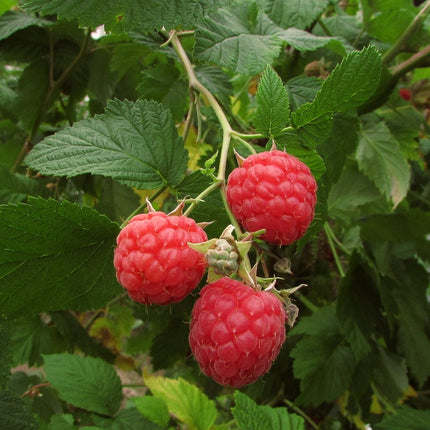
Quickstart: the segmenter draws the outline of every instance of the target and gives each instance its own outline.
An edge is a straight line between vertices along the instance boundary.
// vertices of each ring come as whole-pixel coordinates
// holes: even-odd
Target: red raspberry
[[[125,228],[124,227],[118,236],[114,257],[114,264],[119,283],[126,288],[131,299],[146,304],[158,304],[163,305],[180,301],[199,284],[207,265],[204,255],[190,248],[187,243],[195,243],[207,241],[207,236],[203,229],[196,224],[194,220],[185,216],[169,216],[162,212],[151,212],[146,214],[140,214],[132,218]]]
[[[401,88],[400,90],[399,88],[399,93],[400,97],[407,101],[410,101],[411,99],[411,91],[409,89],[405,88]]]
[[[192,311],[189,341],[194,356],[204,374],[214,379],[218,384],[239,387],[252,383],[268,371],[278,354],[285,339],[285,324],[286,316],[282,303],[270,292],[258,291],[238,281],[225,277],[205,286],[201,291],[200,297],[195,303]]]
[[[229,176],[227,184],[227,200],[233,214],[247,231],[251,232],[265,229],[266,233],[261,237],[272,244],[285,245],[292,243],[303,236],[313,219],[316,200],[317,184],[307,165],[302,162],[295,157],[279,150],[272,150],[253,155],[244,160],[242,166],[233,170]]]

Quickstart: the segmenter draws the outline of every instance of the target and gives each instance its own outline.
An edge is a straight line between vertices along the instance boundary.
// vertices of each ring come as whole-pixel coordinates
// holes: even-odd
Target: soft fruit
[[[169,216],[162,212],[149,212],[151,213],[135,215],[121,231],[117,239],[117,245],[114,255],[114,263],[118,281],[128,292],[131,299],[144,304],[157,304],[164,305],[181,301],[188,294],[197,286],[204,274],[207,265],[204,255],[190,248],[187,243],[197,243],[207,240],[207,236],[203,229],[192,219],[182,215],[178,216]]]
[[[273,362],[278,355],[286,335],[285,327],[286,317],[285,311],[281,302],[273,293],[256,290],[239,281],[224,276],[218,280],[207,285],[201,290],[200,296],[195,303],[192,312],[189,339],[192,352],[202,372],[224,386],[240,387],[252,383],[269,370]]]
[[[282,151],[274,149],[249,156],[244,160],[242,165],[234,169],[228,177],[226,192],[229,205],[233,214],[247,231],[253,232],[264,229],[267,231],[261,237],[268,242],[279,245],[288,245],[303,236],[313,219],[316,202],[317,184],[307,165],[295,157]]]

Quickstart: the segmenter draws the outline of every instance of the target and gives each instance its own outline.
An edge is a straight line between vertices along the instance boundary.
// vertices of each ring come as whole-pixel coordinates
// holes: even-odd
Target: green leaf
[[[178,70],[171,64],[157,64],[156,66],[144,70],[142,74],[142,79],[137,89],[142,98],[153,100],[160,102],[166,109],[170,109],[175,120],[180,122],[184,116],[185,110],[187,105],[188,87],[187,83],[181,77]]]
[[[28,195],[34,195],[40,190],[40,186],[39,182],[24,175],[16,173],[12,173],[8,167],[0,164],[0,204],[17,203],[26,199]]]
[[[334,307],[329,306],[320,310],[311,316],[302,318],[290,333],[290,336],[298,334],[307,333],[304,337],[300,339],[292,350],[291,355],[294,359],[293,369],[295,377],[300,378],[301,393],[296,401],[317,406],[324,402],[331,402],[346,390],[352,378],[355,367],[355,362],[352,350],[344,344],[339,325],[336,318]]]
[[[2,0],[2,2],[0,4],[0,14],[2,14],[10,9],[17,4],[17,0]]]
[[[51,420],[47,428],[49,430],[72,430],[75,428],[73,424],[74,422],[74,417],[70,414],[63,414],[61,415],[54,415]]]
[[[54,388],[58,391],[60,398],[73,405],[84,409],[90,411],[105,415],[113,415],[119,408],[122,398],[122,388],[121,381],[113,367],[101,359],[97,358],[80,356],[68,354],[52,354],[48,355],[44,355],[44,369],[47,375],[48,380]]]
[[[186,28],[194,26],[197,20],[206,14],[212,12],[226,2],[225,0],[121,0],[107,3],[103,0],[91,0],[84,2],[77,0],[69,0],[65,3],[61,0],[28,0],[25,5],[26,9],[33,12],[38,12],[44,15],[58,14],[60,18],[72,20],[76,18],[81,26],[95,27],[103,24],[107,24],[108,29],[113,28],[128,31],[137,27],[147,31],[160,30],[164,27],[168,30],[181,25]]]
[[[94,415],[92,416],[95,424],[99,426],[100,429],[121,430],[163,430],[160,426],[148,420],[134,407],[126,407],[125,409],[121,409],[115,416],[114,418],[107,418]],[[90,430],[89,426],[87,430]]]
[[[0,206],[0,229],[2,233],[0,237],[0,313],[12,317],[27,314],[65,309],[86,310],[101,307],[121,290],[116,282],[113,264],[113,244],[119,231],[118,226],[88,207],[80,207],[68,202],[30,198],[28,204],[13,204]]]
[[[279,55],[282,41],[272,33],[269,26],[274,25],[267,16],[261,13],[255,15],[254,7],[245,2],[240,2],[229,8],[222,9],[217,13],[205,18],[197,27],[196,42],[194,50],[195,56],[198,60],[213,63],[239,73],[258,74]]]
[[[283,28],[295,27],[300,29],[304,29],[314,22],[314,20],[320,16],[330,2],[329,0],[290,0],[286,2],[282,0],[272,0],[269,14],[272,19]]]
[[[259,405],[246,395],[236,389],[233,396],[235,401],[235,405],[232,409],[232,412],[240,428],[246,430],[304,430],[304,422],[303,418],[295,414],[288,413],[287,408],[274,408],[263,405]]]
[[[211,400],[195,386],[181,378],[177,379],[171,379],[160,376],[148,376],[144,376],[144,381],[154,396],[162,399],[166,403],[170,413],[174,414],[181,421],[186,424],[190,430],[209,430],[213,425],[217,417],[217,411],[213,401]]]
[[[257,107],[253,119],[254,125],[257,132],[262,134],[267,137],[273,137],[281,133],[282,129],[288,125],[289,121],[289,101],[287,93],[281,79],[271,66],[267,66],[263,75],[259,83],[256,95]]]
[[[10,324],[7,320],[0,318],[0,390],[5,389],[10,374],[11,356],[11,338],[10,333],[11,329]]]
[[[395,208],[405,197],[409,188],[410,174],[410,168],[401,151],[398,143],[391,134],[387,126],[382,121],[377,123],[365,125],[362,130],[360,137],[356,153],[356,157],[360,170],[372,181],[388,201],[390,198]]]
[[[428,430],[430,419],[430,410],[420,410],[414,409],[408,406],[402,406],[393,414],[388,416],[381,422],[376,424],[376,429],[387,430]]]
[[[178,184],[186,170],[187,160],[187,152],[173,122],[170,112],[165,110],[161,104],[151,101],[142,100],[135,102],[114,100],[108,103],[105,114],[96,115],[95,118],[82,120],[67,128],[45,139],[33,148],[24,161],[27,165],[43,174],[72,177],[84,173],[98,174],[111,177],[121,183],[143,189],[153,189],[161,186]]]
[[[339,38],[323,36],[317,36],[311,33],[295,28],[287,28],[289,29],[277,31],[276,34],[280,39],[286,42],[298,51],[313,51],[325,47],[333,51],[342,56],[346,54],[345,44],[348,48],[349,51],[353,49],[347,45],[347,43]]]
[[[318,138],[320,134],[329,132],[331,127],[331,118],[333,113],[350,110],[359,107],[372,95],[377,87],[381,70],[381,57],[374,47],[371,46],[360,51],[353,51],[346,56],[341,63],[337,65],[333,71],[324,82],[314,101],[300,106],[292,115],[292,121],[309,143],[317,144],[322,142]]]
[[[293,110],[295,110],[303,104],[308,102],[312,102],[318,92],[321,88],[322,84],[322,80],[315,77],[309,77],[304,75],[300,75],[291,79],[287,82],[287,86],[290,97],[290,103],[292,106]]]
[[[131,400],[142,415],[143,415],[152,422],[153,422],[164,428],[167,427],[170,420],[169,410],[164,400],[160,398],[147,395],[140,397],[133,397]]]
[[[373,329],[382,317],[380,313],[380,299],[377,287],[377,275],[368,266],[358,253],[354,253],[351,257],[349,262],[348,271],[340,283],[337,304],[337,315],[342,331],[345,335],[354,353],[357,362],[372,351],[370,344],[372,337]],[[366,309],[365,314],[362,309]]]
[[[0,391],[0,427],[4,429],[34,430],[37,428],[37,424],[31,412],[27,408],[23,400],[13,393],[7,390]]]
[[[51,21],[47,20],[31,15],[21,12],[11,10],[1,15],[0,20],[0,41],[7,38],[14,33],[22,29],[32,26],[47,27],[54,23]]]
[[[372,182],[367,177],[362,174],[354,164],[347,164],[340,176],[338,181],[332,186],[328,199],[328,212],[331,218],[341,222],[345,225],[349,225],[355,219],[360,215],[360,207],[368,203],[373,202],[381,198],[381,195]]]

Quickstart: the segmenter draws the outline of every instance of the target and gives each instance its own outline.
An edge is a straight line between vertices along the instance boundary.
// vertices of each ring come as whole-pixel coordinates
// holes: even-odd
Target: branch
[[[393,67],[391,71],[393,78],[398,79],[405,74],[410,71],[422,65],[430,56],[430,45],[429,45],[418,52],[403,62]]]
[[[404,47],[417,30],[419,30],[430,11],[430,0],[427,0],[425,5],[415,17],[413,20],[396,42],[382,57],[382,64],[386,65],[390,63]]]

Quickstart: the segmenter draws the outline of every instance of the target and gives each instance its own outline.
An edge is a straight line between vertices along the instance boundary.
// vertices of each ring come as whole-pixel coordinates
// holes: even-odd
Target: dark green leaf
[[[147,419],[134,407],[129,407],[120,410],[113,418],[107,418],[93,415],[94,422],[102,429],[115,430],[162,430],[163,428]],[[86,428],[89,430],[93,429],[93,427]]]
[[[43,356],[45,363],[44,368],[48,380],[54,388],[58,391],[61,398],[75,406],[91,411],[106,415],[112,415],[118,410],[122,397],[122,389],[121,382],[115,370],[111,366],[101,359],[67,354],[52,354]]]
[[[388,416],[381,422],[375,425],[377,429],[386,430],[428,430],[430,419],[430,410],[420,410],[414,409],[408,406],[403,406],[393,414]]]
[[[254,22],[250,17],[254,8],[245,2],[234,4],[234,7],[222,9],[217,13],[205,18],[199,26],[196,36],[195,55],[197,59],[219,65],[240,73],[256,74],[260,72],[277,57],[280,51],[282,41],[271,33],[267,28],[272,25],[268,17],[263,14],[259,14]]]
[[[0,426],[2,429],[21,430],[35,430],[37,426],[36,422],[31,412],[27,408],[23,400],[13,393],[7,390],[0,391]]]
[[[274,71],[272,67],[267,66],[263,75],[259,83],[256,95],[257,108],[254,114],[253,120],[256,131],[267,137],[273,137],[279,134],[289,124],[289,99],[285,88],[279,75]]]
[[[11,173],[8,167],[0,164],[0,204],[17,203],[26,199],[28,195],[33,195],[40,191],[40,184],[35,180],[21,174],[15,173]]]
[[[85,119],[47,138],[36,146],[24,160],[27,165],[43,174],[66,176],[74,176],[84,173],[98,174],[111,177],[122,183],[142,189],[152,189],[165,185],[177,185],[185,171],[187,163],[187,152],[180,137],[179,137],[170,113],[156,102],[143,100],[135,102],[114,100],[108,104],[105,114],[99,115],[92,119]]]
[[[235,406],[232,410],[233,416],[235,417],[240,428],[244,430],[304,430],[304,422],[303,418],[295,414],[289,413],[286,408],[273,408],[263,405],[259,405],[246,395],[237,390],[234,393]]]
[[[268,2],[271,4],[269,13],[271,18],[283,28],[295,27],[300,29],[304,29],[310,25],[325,9],[329,5],[329,0],[291,0],[287,2],[280,0],[272,0]]]
[[[406,160],[401,151],[398,143],[391,134],[387,126],[382,122],[366,125],[362,130],[357,149],[356,156],[360,170],[371,180],[385,197],[393,202],[394,207],[398,205],[406,195],[409,187],[410,175],[410,168]]]
[[[294,362],[293,367],[295,376],[301,380],[301,393],[297,401],[304,404],[310,404],[317,406],[324,402],[330,402],[346,391],[351,380],[355,366],[353,351],[347,346],[343,344],[343,340],[333,307],[326,307],[308,317],[302,318],[290,333],[292,335],[306,333],[304,337],[299,340],[291,352]]]
[[[10,374],[11,356],[11,347],[10,324],[7,320],[0,318],[0,391],[6,387],[8,378]]]
[[[6,39],[12,34],[20,30],[28,27],[33,26],[47,27],[53,24],[53,22],[31,15],[21,12],[11,10],[1,15],[0,20],[0,40]]]
[[[7,205],[0,206],[0,225],[2,233],[0,237],[0,313],[13,317],[24,314],[66,309],[86,310],[101,307],[120,290],[115,278],[113,266],[113,244],[119,230],[118,226],[88,207],[79,207],[66,201],[60,203],[56,201],[30,198],[29,204]]]
[[[178,70],[171,64],[159,64],[151,68],[145,69],[142,74],[142,79],[137,89],[142,98],[150,100],[154,100],[160,102],[166,109],[170,109],[175,120],[179,122],[183,119],[187,103],[188,89],[188,83],[181,78]]]
[[[39,12],[45,15],[55,14],[70,20],[77,19],[81,26],[95,27],[105,23],[109,27],[119,27],[119,29],[130,30],[137,26],[145,30],[161,30],[163,26],[167,29],[175,28],[179,25],[186,27],[194,26],[197,20],[224,4],[226,0],[123,0],[107,3],[102,0],[91,0],[84,2],[77,0],[69,0],[65,2],[58,0],[28,0],[25,6],[30,11]]]
[[[308,102],[312,102],[321,88],[322,84],[322,80],[315,77],[309,77],[304,75],[300,75],[291,79],[287,82],[287,86],[290,96],[290,101],[293,108],[292,110],[295,110],[302,105]]]
[[[314,101],[303,105],[293,113],[292,118],[293,122],[308,138],[309,142],[321,143],[317,140],[319,133],[329,131],[328,123],[333,113],[350,110],[358,107],[366,101],[374,92],[377,87],[381,70],[381,62],[379,54],[374,47],[369,47],[360,51],[353,51],[346,56],[341,63],[337,65],[333,71],[324,82]]]
[[[360,257],[356,252],[351,257],[346,275],[341,281],[337,303],[337,315],[342,331],[345,335],[354,353],[357,362],[371,351],[370,343],[372,338],[373,327],[378,321],[382,317],[380,313],[380,300],[377,288],[377,276]]]

